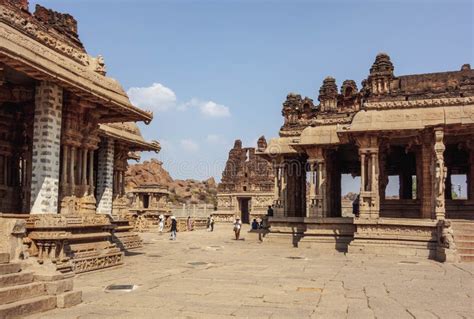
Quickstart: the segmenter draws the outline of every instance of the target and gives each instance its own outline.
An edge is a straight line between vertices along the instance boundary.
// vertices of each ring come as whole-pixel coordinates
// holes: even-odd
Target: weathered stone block
[[[47,311],[56,308],[56,297],[52,296],[43,296],[21,301],[0,306],[0,318],[18,318],[35,313]]]
[[[0,253],[0,264],[8,263],[9,261],[9,259],[10,257],[8,253]]]
[[[67,308],[80,304],[82,301],[82,291],[71,291],[58,295],[57,298],[57,307],[60,308]]]
[[[65,279],[63,280],[56,281],[50,282],[46,282],[45,284],[46,290],[49,295],[56,295],[64,293],[73,290],[73,279]]]
[[[5,304],[17,301],[34,297],[41,296],[44,292],[44,283],[28,283],[30,284],[20,285],[12,287],[0,288],[0,304]]]
[[[17,273],[21,271],[21,265],[16,263],[9,263],[7,264],[0,264],[0,275],[10,274],[15,273]]]
[[[5,287],[30,283],[33,281],[33,274],[29,272],[19,272],[21,273],[17,273],[5,275],[1,275],[0,278],[0,288]]]

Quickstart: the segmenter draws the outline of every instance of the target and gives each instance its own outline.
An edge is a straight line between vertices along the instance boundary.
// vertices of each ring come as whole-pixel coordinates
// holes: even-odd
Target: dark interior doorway
[[[249,204],[250,198],[239,198],[239,203],[241,215],[242,223],[249,223]]]
[[[149,195],[144,195],[143,200],[143,208],[149,208]]]

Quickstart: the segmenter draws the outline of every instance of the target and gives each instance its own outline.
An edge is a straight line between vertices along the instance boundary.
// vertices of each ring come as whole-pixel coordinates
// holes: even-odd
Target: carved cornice
[[[84,51],[68,44],[53,36],[47,32],[47,29],[36,24],[26,17],[25,17],[19,12],[12,10],[5,6],[0,6],[0,20],[31,37],[37,41],[51,48],[60,53],[69,57],[85,66],[90,66],[92,58]]]
[[[474,96],[472,97],[441,98],[426,99],[403,101],[395,101],[373,102],[367,102],[363,104],[363,108],[368,109],[382,109],[405,108],[426,107],[441,106],[454,106],[472,104],[474,103]]]
[[[101,64],[101,59],[92,58],[85,53],[79,54],[74,53],[74,48],[55,44],[58,40],[45,33],[39,32],[37,27],[29,21],[4,6],[0,6],[0,61],[38,80],[48,80],[55,79],[61,82],[61,86],[91,101],[116,110],[121,114],[127,113],[116,120],[142,120],[149,122],[152,118],[152,113],[137,108],[132,105],[119,83],[114,79],[101,75],[95,64]],[[111,122],[115,121],[114,114],[107,117]]]

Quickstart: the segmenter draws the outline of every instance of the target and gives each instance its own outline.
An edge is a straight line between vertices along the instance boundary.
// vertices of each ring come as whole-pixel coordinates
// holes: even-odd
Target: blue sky
[[[296,92],[315,99],[323,78],[329,75],[335,77],[339,87],[345,79],[353,79],[360,85],[378,52],[387,52],[391,56],[397,75],[453,70],[458,70],[464,62],[473,64],[473,1],[187,1],[41,0],[41,4],[59,11],[71,13],[78,20],[80,37],[91,55],[104,55],[109,75],[119,80],[125,89],[135,88],[135,100],[149,99],[148,108],[154,111],[155,119],[149,126],[141,125],[143,135],[148,139],[158,139],[164,148],[158,156],[174,177],[202,179],[212,175],[219,178],[230,147],[237,138],[243,139],[244,145],[254,144],[259,136],[275,137],[282,123],[281,106],[288,92]],[[143,154],[144,160],[157,154]],[[32,8],[39,1],[31,1]]]

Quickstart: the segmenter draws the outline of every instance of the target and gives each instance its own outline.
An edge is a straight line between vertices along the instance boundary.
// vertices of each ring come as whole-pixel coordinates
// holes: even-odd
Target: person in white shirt
[[[164,216],[161,214],[159,217],[159,229],[160,235],[163,231],[164,227]]]
[[[235,237],[236,240],[239,240],[242,223],[239,217],[236,217],[236,218],[233,225],[234,225],[234,229]]]
[[[214,225],[215,221],[213,215],[210,215],[210,230],[212,233],[214,229]]]

